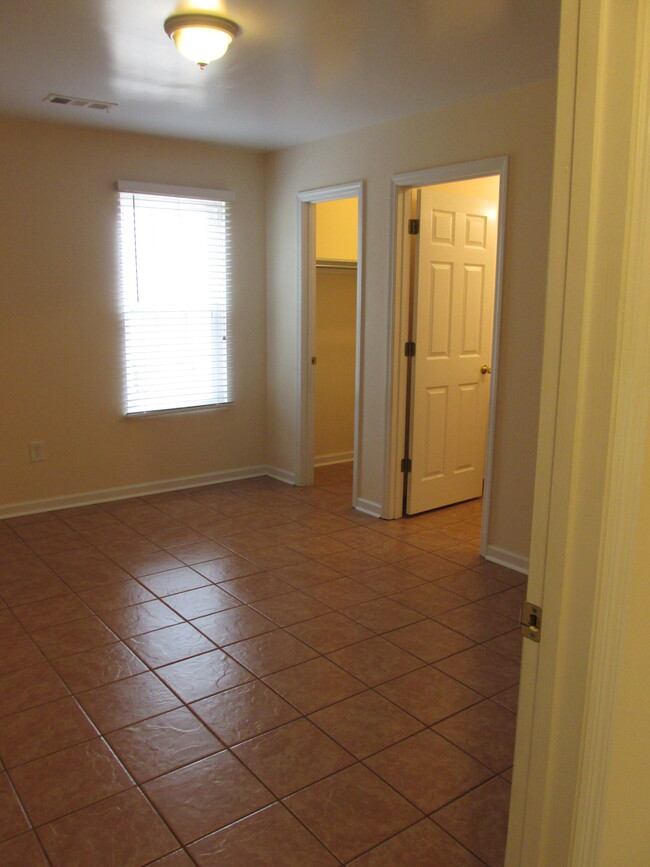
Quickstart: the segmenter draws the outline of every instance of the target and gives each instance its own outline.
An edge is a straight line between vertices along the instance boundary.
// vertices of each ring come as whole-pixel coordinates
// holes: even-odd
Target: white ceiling
[[[427,110],[554,75],[560,0],[188,0],[176,5],[176,0],[0,0],[0,112],[35,118],[214,141],[271,149],[312,140]],[[236,21],[243,30],[224,57],[203,71],[178,54],[162,27],[165,17],[187,7],[208,9]],[[120,104],[109,113],[87,108],[54,105],[41,101],[51,92]]]

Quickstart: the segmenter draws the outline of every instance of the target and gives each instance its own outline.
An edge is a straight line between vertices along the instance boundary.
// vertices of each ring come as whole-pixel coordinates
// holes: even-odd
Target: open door
[[[498,201],[468,196],[448,191],[449,184],[422,188],[417,191],[418,227],[414,268],[412,341],[408,352],[412,355],[408,447],[411,464],[407,475],[406,514],[413,514],[482,496],[488,423],[496,270]]]

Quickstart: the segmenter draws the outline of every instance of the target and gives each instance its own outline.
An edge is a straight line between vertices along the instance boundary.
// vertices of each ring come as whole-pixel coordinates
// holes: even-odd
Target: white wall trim
[[[333,465],[353,461],[354,457],[354,452],[343,452],[339,453],[327,454],[314,457],[314,467]]]
[[[488,560],[493,563],[507,567],[517,572],[528,575],[529,567],[529,561],[527,557],[523,557],[505,549],[500,548],[496,546],[488,545],[483,556]]]
[[[314,204],[349,198],[358,198],[358,244],[357,267],[354,437],[354,459],[352,506],[357,507],[363,417],[362,406],[364,316],[365,312],[364,285],[365,187],[363,180],[299,192],[297,196],[297,261],[298,265],[297,286],[298,293],[297,402],[296,413],[298,456],[295,485],[308,485],[313,483],[314,454],[314,398],[312,356],[314,355],[315,325],[315,221],[310,218]]]
[[[272,478],[290,485],[295,485],[295,473],[291,471],[275,467],[268,466],[264,468],[264,474]]]
[[[358,498],[355,508],[358,510],[373,517],[381,518],[381,504],[379,503],[361,498]]]
[[[492,478],[498,379],[498,368],[503,279],[508,156],[501,156],[492,158],[394,175],[391,180],[391,250],[388,322],[388,344],[391,348],[388,357],[386,405],[390,408],[386,416],[383,517],[396,518],[402,516],[403,476],[400,470],[400,462],[405,453],[406,380],[407,363],[401,348],[408,338],[409,319],[407,298],[408,288],[409,258],[404,248],[405,222],[411,214],[405,206],[405,196],[413,188],[494,175],[500,177],[497,255],[495,283],[493,344],[492,353],[493,360],[490,390],[481,539],[481,553],[485,556],[488,544],[490,496]]]
[[[86,505],[90,505],[158,493],[195,488],[237,480],[267,476],[279,478],[268,466],[255,466],[205,474],[109,488],[58,497],[4,504],[0,504],[0,518],[14,517]],[[289,481],[286,477],[280,481]]]

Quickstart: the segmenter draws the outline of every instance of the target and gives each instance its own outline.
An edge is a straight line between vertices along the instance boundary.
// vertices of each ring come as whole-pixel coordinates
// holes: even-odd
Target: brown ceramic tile
[[[466,604],[466,600],[459,596],[443,589],[436,582],[419,585],[410,589],[393,594],[390,598],[427,616],[432,617],[460,606]]]
[[[3,841],[27,831],[30,826],[7,772],[1,772],[0,777],[0,841]]]
[[[377,568],[355,574],[355,580],[359,581],[377,593],[384,594],[397,593],[422,584],[422,579],[394,565],[383,565]]]
[[[133,723],[178,707],[180,703],[176,696],[150,671],[135,676],[114,682],[79,694],[78,699],[99,730],[103,733],[110,732]]]
[[[350,867],[437,867],[482,867],[482,863],[437,825],[426,819],[409,828],[371,850],[350,863]]]
[[[339,746],[308,720],[300,719],[261,735],[234,748],[233,752],[277,797],[281,798],[354,763],[354,758]]]
[[[0,863],[7,867],[48,867],[48,862],[45,857],[36,833],[31,831],[16,837],[13,837],[0,845]]]
[[[346,608],[375,598],[377,594],[367,586],[349,577],[342,577],[335,580],[319,584],[307,589],[310,595],[334,609]]]
[[[192,709],[215,734],[227,745],[234,745],[297,718],[299,714],[296,710],[260,681],[253,681],[207,698],[192,705]]]
[[[158,669],[156,674],[185,702],[195,701],[236,686],[253,679],[252,675],[220,649],[215,649],[209,652]]]
[[[306,560],[305,556],[294,550],[284,545],[273,545],[269,547],[259,548],[247,553],[247,558],[261,569],[270,571],[295,563],[302,562]]]
[[[473,646],[473,641],[429,619],[425,619],[408,626],[392,631],[384,635],[386,639],[428,663],[433,662],[451,655]]]
[[[265,677],[263,681],[305,714],[310,713],[365,690],[365,684],[345,672],[325,658],[316,658]]]
[[[305,589],[327,581],[331,581],[341,577],[340,573],[315,561],[308,560],[293,564],[272,570],[274,574],[287,583],[292,586],[299,589]]]
[[[238,599],[246,603],[253,603],[271,597],[293,591],[293,587],[269,572],[258,572],[257,573],[221,583],[219,586]]]
[[[435,616],[437,621],[447,626],[477,642],[483,642],[512,630],[516,622],[484,607],[478,603],[471,603]]]
[[[178,842],[139,790],[132,788],[59,819],[39,829],[39,836],[53,867],[113,867],[118,864],[122,867],[135,867],[149,862],[178,848]]]
[[[119,609],[154,600],[155,598],[146,588],[136,581],[132,580],[124,580],[80,593],[79,596],[91,610],[98,614]]]
[[[127,639],[125,643],[148,665],[154,668],[182,660],[214,649],[214,644],[190,624],[186,623],[181,623],[176,625],[150,632]]]
[[[514,714],[505,708],[490,701],[485,701],[469,708],[438,724],[433,729],[496,772],[501,772],[512,765],[513,761],[516,718]]]
[[[507,829],[510,787],[506,782],[497,777],[480,786],[436,813],[432,818],[437,823],[490,867],[502,867],[504,859]]]
[[[159,865],[159,867],[194,867],[195,863],[184,850],[179,850],[175,852],[151,863],[151,867],[155,865]]]
[[[211,867],[218,864],[222,867],[239,867],[256,864],[269,863],[269,856],[281,867],[331,867],[339,863],[281,804],[274,804],[200,840],[189,847],[195,862],[203,867]]]
[[[279,626],[287,626],[302,621],[310,619],[329,612],[330,608],[312,597],[300,591],[293,591],[266,598],[254,603],[250,603],[253,608],[271,620]]]
[[[364,758],[389,746],[423,728],[423,724],[371,690],[309,715],[310,719],[342,746],[358,758]]]
[[[479,552],[479,546],[478,542],[463,542],[444,548],[437,550],[437,555],[459,565],[469,569],[473,567],[480,566],[484,561]]]
[[[224,751],[167,774],[143,786],[146,793],[184,845],[198,839],[262,808],[274,800],[270,792],[231,755]]]
[[[333,612],[310,620],[290,626],[286,630],[321,653],[325,653],[333,651],[374,636],[371,631],[338,612]]]
[[[105,622],[120,638],[124,639],[176,624],[181,622],[182,618],[173,610],[160,600],[141,603],[117,610],[103,612],[101,616]]]
[[[502,655],[482,646],[477,646],[435,663],[437,668],[486,696],[490,696],[518,683],[520,667],[513,661],[506,658]]]
[[[361,572],[374,569],[383,565],[383,561],[366,552],[349,548],[340,552],[319,557],[318,562],[346,576],[355,576]]]
[[[169,571],[156,573],[140,577],[139,581],[147,587],[155,596],[164,597],[169,595],[210,585],[210,581],[189,567],[180,567]]]
[[[519,664],[521,663],[523,640],[518,628],[485,642],[484,646],[505,656]]]
[[[25,634],[25,628],[20,621],[15,615],[17,608],[13,612],[5,608],[0,610],[0,635],[7,639],[21,636]],[[59,597],[63,599],[68,597]]]
[[[527,583],[527,575],[498,564],[488,562],[484,562],[473,569],[479,573],[496,579],[510,586],[516,586]]]
[[[428,581],[433,581],[455,572],[459,571],[459,564],[455,564],[448,559],[438,556],[442,553],[434,554],[428,553],[424,554],[415,548],[416,555],[400,561],[399,566],[403,569]]]
[[[247,606],[243,605],[238,607],[229,609],[199,618],[192,621],[193,625],[219,646],[225,646],[276,629],[276,625],[258,613]]]
[[[260,571],[259,567],[250,561],[242,557],[236,555],[232,555],[214,560],[198,563],[193,568],[200,574],[207,578],[211,581],[217,583],[237,578],[255,573]]]
[[[234,607],[240,604],[234,596],[215,586],[208,586],[179,593],[165,599],[166,604],[181,616],[187,619],[197,618]]]
[[[453,573],[436,581],[437,585],[471,601],[479,600],[504,590],[503,583],[472,570],[461,570]]]
[[[120,561],[120,565],[133,577],[138,578],[168,570],[172,570],[181,565],[181,561],[167,551],[157,551],[125,558]]]
[[[426,729],[366,760],[366,765],[426,814],[438,809],[491,777],[492,771],[442,738]]]
[[[70,690],[74,694],[135,675],[145,671],[147,667],[121,641],[111,644],[62,658],[53,663],[56,670]]]
[[[518,708],[519,686],[516,685],[496,695],[492,696],[491,700],[504,707],[516,714]]]
[[[90,610],[74,593],[17,607],[13,612],[24,627],[30,631],[88,617],[92,614]],[[4,629],[1,634],[5,634]]]
[[[328,657],[351,674],[370,686],[374,686],[381,683],[422,666],[422,661],[381,637],[377,636],[330,653]]]
[[[347,861],[398,832],[421,817],[421,813],[368,770],[359,765],[355,765],[288,797],[284,803],[341,861]]]
[[[343,609],[342,613],[376,633],[384,633],[423,619],[423,615],[391,599],[379,598]]]
[[[315,535],[299,540],[295,540],[287,543],[287,545],[302,554],[313,559],[327,558],[333,554],[344,552],[350,547],[331,536]]]
[[[4,674],[44,662],[43,654],[29,635],[24,633],[15,637],[0,639],[0,676]]]
[[[133,786],[132,780],[103,739],[95,739],[75,745],[19,766],[11,772],[14,785],[33,824],[40,825]]]
[[[318,655],[309,647],[283,630],[279,629],[228,646],[228,653],[256,675],[261,677],[307,660]]]
[[[69,697],[0,718],[0,755],[6,767],[11,768],[64,748],[97,737],[97,731],[78,704],[73,698]],[[45,718],[48,725],[42,724]]]
[[[139,784],[219,751],[223,748],[221,743],[187,708],[180,708],[115,731],[106,737],[108,742],[131,774]]]
[[[378,692],[427,725],[431,725],[481,701],[482,696],[464,685],[431,667],[427,666],[397,678],[376,688]]]
[[[519,622],[520,618],[521,606],[525,600],[526,592],[524,585],[517,587],[512,587],[481,600],[481,604],[490,609]]]
[[[116,635],[98,618],[94,616],[37,630],[32,633],[34,639],[46,657],[51,660],[56,660],[86,650],[113,643],[117,640]]]
[[[189,544],[179,546],[175,546],[170,549],[169,553],[182,562],[190,566],[223,557],[230,556],[231,552],[223,546],[206,539],[205,540]]]
[[[71,590],[63,581],[55,576],[50,577],[38,578],[26,582],[17,581],[2,588],[0,594],[7,605],[12,608],[23,605],[68,594]]]
[[[53,668],[47,662],[0,676],[0,718],[23,710],[50,702],[68,695],[68,690]]]

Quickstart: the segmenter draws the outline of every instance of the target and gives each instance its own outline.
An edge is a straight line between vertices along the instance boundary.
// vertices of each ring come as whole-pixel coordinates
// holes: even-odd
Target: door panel
[[[408,480],[406,512],[412,514],[480,496],[482,492],[489,399],[489,374],[481,374],[481,366],[491,364],[492,327],[496,264],[497,202],[444,192],[444,187],[428,187],[418,191],[420,230],[417,243],[413,312],[413,331],[416,347],[411,379],[411,415],[409,453],[413,465]]]

